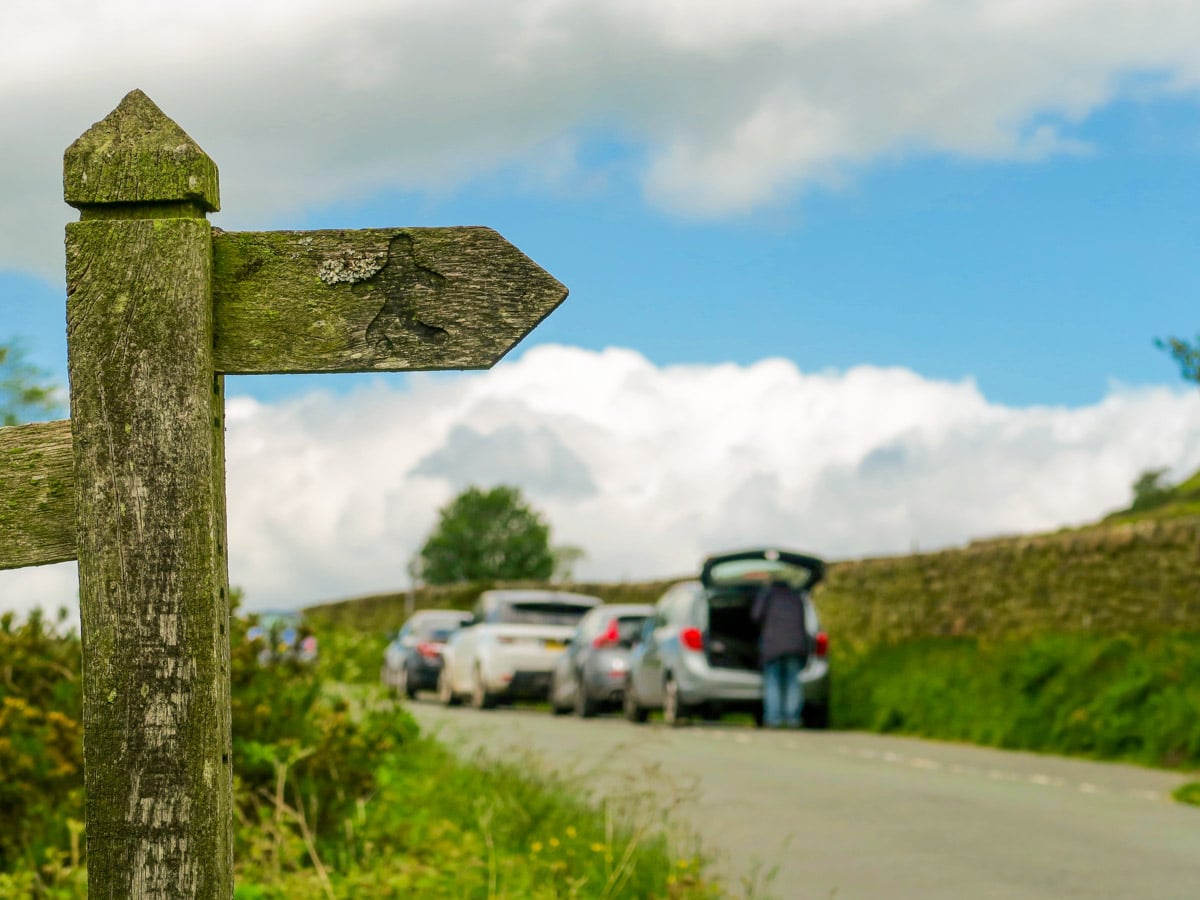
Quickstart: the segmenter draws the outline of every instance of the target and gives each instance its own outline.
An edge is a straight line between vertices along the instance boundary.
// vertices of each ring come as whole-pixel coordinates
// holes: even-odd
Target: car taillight
[[[818,657],[823,658],[827,655],[828,649],[828,635],[824,632],[818,632],[815,637],[814,653]]]
[[[430,660],[437,659],[439,655],[438,649],[435,645],[428,642],[420,642],[417,646],[417,652],[423,657]]]
[[[694,651],[702,651],[704,647],[703,634],[698,628],[692,627],[681,629],[680,636],[680,640],[685,648]]]
[[[605,632],[593,639],[593,648],[601,648],[607,646],[615,646],[619,643],[620,639],[619,629],[617,619],[612,619],[609,623]]]

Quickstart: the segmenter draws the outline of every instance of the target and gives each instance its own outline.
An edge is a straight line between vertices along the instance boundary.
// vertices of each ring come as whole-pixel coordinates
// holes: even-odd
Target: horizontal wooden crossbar
[[[0,570],[61,562],[76,559],[75,500],[70,420],[57,421],[0,428]]]

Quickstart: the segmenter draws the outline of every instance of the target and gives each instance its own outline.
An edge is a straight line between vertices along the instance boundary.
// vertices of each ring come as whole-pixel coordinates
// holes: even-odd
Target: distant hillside
[[[826,582],[816,592],[825,625],[838,641],[860,646],[926,636],[977,636],[997,638],[1048,631],[1110,633],[1200,629],[1200,515],[1165,515],[1166,506],[1147,513],[1060,533],[980,541],[963,548],[912,555],[837,562],[830,566]],[[315,619],[375,633],[396,629],[403,620],[408,594],[393,592],[317,605],[307,610]],[[654,602],[670,584],[684,577],[640,583],[574,584],[561,588],[596,595],[609,602]],[[414,594],[415,608],[443,607],[468,608],[482,589],[509,585],[479,584],[420,589]],[[1176,488],[1185,496],[1195,478]]]
[[[1129,508],[1112,513],[1103,520],[1107,523],[1124,523],[1154,519],[1158,520],[1183,517],[1200,516],[1200,471],[1196,471],[1191,477],[1176,485],[1148,491],[1145,496],[1136,499]]]

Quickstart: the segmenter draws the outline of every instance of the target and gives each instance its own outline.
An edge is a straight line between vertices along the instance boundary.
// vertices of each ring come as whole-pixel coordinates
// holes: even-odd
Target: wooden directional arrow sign
[[[214,364],[223,373],[295,373],[487,368],[496,362],[565,299],[568,290],[491,228],[456,227],[341,231],[214,233],[213,297],[215,322]]]
[[[205,215],[219,208],[217,166],[186,133],[138,90],[69,147],[64,156],[64,198],[81,213],[67,228],[67,321],[72,420],[0,430],[0,569],[78,559],[84,671],[85,782],[89,892],[94,897],[230,899],[233,892],[233,816],[228,583],[224,483],[224,373],[296,373],[488,368],[564,300],[567,290],[493,230],[477,227],[295,232],[227,233],[211,228]]]

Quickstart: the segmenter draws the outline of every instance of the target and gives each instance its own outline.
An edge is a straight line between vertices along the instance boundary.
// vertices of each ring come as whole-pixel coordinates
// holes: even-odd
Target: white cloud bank
[[[237,397],[229,403],[227,440],[231,581],[247,589],[249,606],[296,605],[406,586],[405,565],[435,521],[436,510],[466,484],[516,483],[550,520],[555,542],[581,545],[588,555],[576,574],[597,579],[668,577],[693,571],[707,552],[761,543],[782,544],[838,558],[939,547],[1002,533],[1028,532],[1088,521],[1129,502],[1131,482],[1146,468],[1168,467],[1177,479],[1200,467],[1200,390],[1115,389],[1099,404],[1081,408],[1010,408],[989,403],[971,382],[935,382],[903,369],[858,367],[845,372],[804,373],[783,359],[736,365],[656,367],[632,350],[598,352],[544,345],[485,374],[409,377],[342,397],[318,394],[272,406]],[[0,574],[0,608],[74,601],[74,569],[65,566]]]
[[[839,180],[874,160],[914,151],[1021,160],[1089,149],[1071,135],[1071,126],[1125,92],[1183,93],[1200,87],[1200,5],[1191,0],[847,0],[590,0],[287,0],[216,0],[187,6],[147,0],[4,0],[0,16],[0,266],[61,272],[61,151],[133,87],[141,87],[201,143],[221,166],[228,228],[262,223],[276,214],[391,187],[438,190],[508,166],[568,189],[604,178],[611,160],[587,164],[597,154],[579,152],[591,136],[615,137],[634,148],[633,176],[653,203],[683,214],[721,216],[776,202],[814,181]]]

